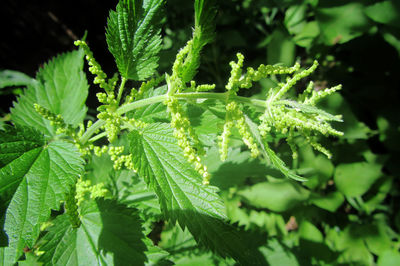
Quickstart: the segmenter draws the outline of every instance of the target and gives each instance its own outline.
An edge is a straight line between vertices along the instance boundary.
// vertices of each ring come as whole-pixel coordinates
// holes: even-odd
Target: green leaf
[[[358,119],[353,112],[349,104],[339,93],[335,93],[326,98],[321,101],[321,108],[331,113],[337,113],[343,115],[343,123],[336,124],[336,129],[340,131],[344,132],[344,136],[341,137],[351,141],[358,139],[367,139],[371,131],[363,122],[358,121]]]
[[[212,147],[215,142],[215,139],[210,139],[210,135],[213,134],[215,135],[220,133],[223,127],[225,120],[225,106],[219,102],[214,100],[205,100],[207,101],[197,102],[194,104],[187,104],[187,114],[190,120],[191,124],[195,129],[201,139],[201,135],[207,135],[204,137],[209,139],[205,142],[212,144]]]
[[[143,241],[144,237],[141,226],[141,222],[138,213],[135,209],[130,209],[114,201],[106,200],[93,201],[83,202],[80,212],[81,224],[79,228],[73,228],[66,214],[60,215],[52,222],[53,226],[49,228],[47,233],[40,241],[43,245],[38,248],[45,253],[39,259],[47,265],[144,265],[146,258],[144,254],[146,250],[146,246]]]
[[[168,117],[169,118],[166,105],[161,102],[160,103],[156,103],[148,105],[135,109],[134,111],[128,112],[128,117],[138,119],[144,122],[149,123],[155,122],[168,121]],[[148,98],[165,94],[167,91],[167,86],[165,85],[160,87],[153,90],[149,90],[144,93],[144,98]]]
[[[396,49],[399,56],[400,56],[400,32],[397,30],[389,29],[391,28],[387,27],[382,29],[382,36],[385,40],[387,42],[391,45]]]
[[[294,173],[293,173],[277,155],[273,150],[268,147],[268,143],[265,141],[263,141],[260,135],[257,125],[247,116],[245,116],[246,122],[249,127],[250,131],[257,142],[259,147],[261,148],[261,151],[266,160],[267,160],[277,169],[282,172],[285,176],[294,180],[300,181],[304,181],[308,180]]]
[[[256,184],[248,188],[239,191],[238,194],[244,198],[246,202],[258,208],[266,208],[273,211],[277,212],[281,212],[289,210],[296,206],[298,204],[308,199],[310,192],[298,184],[288,180],[282,180],[284,181],[268,182],[264,182]]]
[[[305,24],[301,31],[297,34],[295,36],[293,39],[298,46],[309,48],[312,46],[314,40],[318,37],[320,33],[320,29],[317,22],[316,21],[312,21]]]
[[[360,230],[359,235],[364,238],[366,244],[370,251],[376,255],[379,256],[386,251],[391,249],[393,243],[389,233],[388,232],[390,228],[386,221],[380,220],[376,220],[371,223],[358,228]]]
[[[120,0],[115,11],[111,11],[108,19],[108,23],[106,31],[106,38],[109,49],[116,61],[119,71],[124,78],[136,80],[143,80],[153,75],[158,65],[158,54],[162,46],[162,41],[160,33],[161,29],[161,25],[163,0]]]
[[[83,51],[79,50],[60,55],[50,61],[41,68],[37,74],[36,78],[36,82],[28,86],[23,95],[20,96],[11,111],[12,116],[12,120],[15,124],[33,127],[47,135],[51,136],[55,135],[55,127],[49,124],[51,123],[36,112],[33,105],[36,103],[46,108],[55,114],[60,114],[66,123],[75,126],[82,122],[86,114],[87,109],[85,103],[88,93],[88,86],[85,74],[83,70]]]
[[[18,266],[43,266],[43,264],[38,261],[38,257],[32,252],[28,252],[26,253],[25,254],[25,260],[21,261],[18,261]]]
[[[133,163],[138,168],[138,172],[155,191],[159,199],[162,210],[173,223],[177,220],[183,229],[187,227],[197,241],[225,256],[229,255],[242,262],[250,263],[257,262],[257,258],[249,246],[245,244],[240,233],[234,227],[227,224],[224,205],[215,187],[202,185],[202,178],[185,159],[182,151],[177,144],[177,140],[173,136],[173,132],[169,125],[157,123],[150,125],[141,131],[134,130],[129,134],[130,146],[130,151],[133,156]]]
[[[12,182],[19,182],[19,185],[7,209],[4,228],[8,236],[9,244],[11,251],[7,259],[14,262],[18,259],[25,247],[32,248],[39,234],[39,229],[41,224],[49,219],[51,210],[55,210],[59,209],[60,203],[64,198],[70,187],[76,180],[83,170],[83,161],[73,144],[58,140],[26,152],[2,168],[0,172],[1,176],[1,180],[8,177],[9,174],[14,175]]]
[[[30,85],[32,86],[34,85],[36,81],[32,78],[25,74],[18,71],[8,70],[4,70],[0,71],[0,89],[7,87],[14,86],[26,86]]]
[[[275,266],[285,265],[288,266],[299,266],[300,264],[295,256],[288,247],[274,238],[272,238],[268,240],[267,245],[266,247],[262,247],[261,250],[268,262],[268,265]]]
[[[388,176],[384,176],[384,177],[378,180],[374,185],[370,191],[370,195],[364,203],[363,209],[368,213],[372,213],[377,207],[378,209],[380,205],[384,205],[381,203],[387,198],[388,194],[393,187],[393,182],[394,178]]]
[[[145,253],[146,256],[148,261],[145,265],[151,266],[152,265],[163,265],[168,266],[173,264],[171,263],[167,263],[170,262],[165,259],[171,254],[161,248],[157,245],[154,245],[152,241],[150,239],[146,238],[144,241],[147,247],[147,251]]]
[[[350,41],[350,40],[359,36],[370,29],[371,24],[364,12],[364,6],[362,3],[354,2],[349,2],[343,1],[347,4],[341,5],[332,5],[331,1],[320,1],[319,7],[316,10],[316,18],[319,24],[322,40],[327,45],[334,45],[338,43],[341,44]],[[326,3],[326,6],[322,5]]]
[[[379,2],[365,8],[365,12],[369,18],[379,23],[390,25],[396,27],[400,27],[399,6],[394,3],[394,1],[382,1],[384,2]]]
[[[296,34],[300,33],[307,22],[306,21],[306,16],[307,6],[305,2],[301,4],[293,5],[288,8],[285,13],[284,23],[286,27],[290,34]]]
[[[399,252],[396,250],[387,250],[381,254],[378,259],[377,265],[380,266],[396,266],[400,264],[400,252]]]
[[[324,195],[314,194],[312,194],[309,201],[320,208],[327,210],[331,212],[335,212],[344,202],[344,197],[340,192],[336,191]]]
[[[322,243],[324,241],[324,237],[320,230],[313,224],[310,222],[306,220],[304,220],[300,225],[298,231],[299,229],[299,234],[300,238],[318,243]]]
[[[184,61],[179,71],[182,78],[185,83],[193,79],[197,72],[197,70],[200,64],[200,53],[203,47],[208,43],[212,42],[215,36],[215,24],[214,20],[216,15],[215,0],[195,0],[194,9],[195,7],[195,25],[193,35],[193,40],[191,48]]]
[[[284,28],[277,28],[271,35],[271,40],[267,48],[267,60],[268,64],[275,65],[273,64],[281,63],[287,66],[292,66],[294,62],[295,56],[295,44],[292,39],[292,37],[288,34]]]
[[[195,0],[194,8],[195,10],[195,27],[194,38],[199,38],[197,41],[205,44],[210,42],[214,39],[215,35],[215,18],[217,11],[215,5],[216,0]]]
[[[5,193],[12,195],[18,186],[19,183],[38,156],[44,144],[44,138],[39,132],[27,127],[19,127],[15,128],[10,126],[6,126],[5,131],[0,131],[0,195],[3,200],[7,200],[3,198]]]
[[[307,145],[307,146],[300,147],[298,151],[299,155],[299,172],[302,172],[307,177],[307,181],[303,184],[312,190],[325,187],[329,181],[332,177],[334,172],[334,166],[332,163],[332,161],[325,156],[321,154],[316,154],[313,148]]]
[[[197,244],[195,240],[188,230],[183,230],[177,226],[171,226],[166,230],[161,233],[161,240],[158,245],[169,251],[170,255],[168,259],[172,261],[177,265],[185,265],[189,266],[194,265],[233,265],[234,261],[231,259],[226,259],[231,263],[222,263],[225,262],[221,258],[214,254],[209,251],[205,250]],[[216,262],[217,260],[221,261],[220,264]]]
[[[12,250],[8,247],[0,247],[0,266],[3,266],[14,265],[14,261],[11,259],[10,259],[12,256]]]
[[[358,229],[359,225],[357,224],[349,224],[342,230],[338,230],[336,226],[327,231],[326,236],[325,242],[330,244],[333,250],[340,252],[338,257],[336,261],[342,264],[353,265],[373,265],[373,255],[369,251],[365,244],[364,240],[364,236],[369,232]]]
[[[322,118],[327,121],[331,121],[342,122],[344,121],[339,117],[331,114],[321,109],[314,106],[303,104],[295,101],[289,100],[283,100],[278,103],[283,104],[288,106],[294,109],[297,109],[303,112],[303,113],[319,115]]]
[[[144,181],[138,177],[133,175],[132,171],[123,170],[115,175],[115,185],[118,192],[118,201],[130,207],[134,207],[140,210],[141,214],[148,218],[149,221],[149,216],[156,219],[161,216],[160,207],[156,195],[152,189],[148,187]]]
[[[372,185],[382,176],[381,169],[381,165],[364,162],[355,162],[357,163],[343,164],[339,164],[336,168],[334,176],[334,181],[337,188],[341,192],[346,196],[351,197],[355,197],[360,196],[367,192]]]
[[[228,151],[228,156],[226,161],[222,162],[220,159],[218,148],[213,147],[207,151],[207,155],[205,156],[204,161],[208,168],[212,176],[211,183],[212,184],[223,190],[233,187],[243,185],[248,177],[256,177],[264,178],[266,174],[271,174],[272,171],[277,171],[269,168],[259,160],[252,159],[249,151],[242,151],[239,147]]]

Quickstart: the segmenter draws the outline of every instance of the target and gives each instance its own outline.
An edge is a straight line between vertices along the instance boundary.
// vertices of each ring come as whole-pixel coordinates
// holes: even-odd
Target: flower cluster
[[[74,186],[71,186],[70,190],[65,197],[65,202],[64,207],[73,228],[77,228],[80,226],[81,222],[79,218],[77,199],[75,198],[76,194],[76,184],[72,185]]]
[[[171,127],[174,128],[174,136],[177,140],[179,146],[183,151],[184,156],[190,163],[194,165],[195,170],[203,177],[203,184],[208,185],[211,177],[206,166],[202,162],[200,156],[204,151],[198,137],[190,123],[188,118],[182,109],[177,98],[173,96],[177,93],[199,91],[207,91],[215,88],[215,85],[198,85],[197,87],[195,82],[191,80],[195,73],[193,66],[193,62],[188,57],[193,46],[193,40],[190,40],[184,48],[180,50],[172,67],[172,75],[165,74],[168,88],[167,99],[164,103],[167,105],[168,111],[171,115]],[[190,82],[190,87],[186,86],[186,82]]]
[[[86,195],[89,195],[90,198],[93,199],[104,197],[109,193],[107,189],[104,188],[104,184],[100,183],[95,185],[91,185],[91,181],[89,180],[78,179],[78,181],[76,184],[76,191],[75,195],[76,205],[80,207],[81,203],[85,200]]]
[[[100,87],[104,89],[107,93],[108,94],[112,93],[114,90],[117,79],[117,76],[115,76],[107,82],[107,76],[101,68],[100,64],[96,61],[93,55],[93,54],[88,46],[85,41],[79,40],[78,40],[74,42],[75,45],[81,47],[86,55],[86,59],[89,65],[89,70],[94,76],[95,74],[95,78],[93,82],[95,84],[99,84]]]
[[[120,132],[123,119],[121,115],[116,113],[117,108],[118,104],[113,94],[108,96],[104,93],[98,93],[97,96],[99,100],[104,105],[99,106],[97,110],[101,112],[96,117],[105,121],[104,129],[107,135],[107,137],[110,143],[114,141],[117,137],[119,132]]]
[[[255,71],[252,67],[247,68],[247,72],[243,74],[242,72],[244,58],[242,54],[237,54],[238,61],[229,63],[232,68],[230,77],[226,86],[227,93],[226,102],[226,117],[223,131],[219,139],[220,156],[222,160],[226,159],[229,139],[231,133],[231,129],[236,126],[244,142],[249,148],[253,156],[258,156],[259,152],[245,120],[245,116],[232,96],[236,96],[240,88],[251,88],[252,82],[257,81],[270,75],[285,74],[293,74],[293,77],[288,77],[285,83],[281,83],[275,88],[269,90],[264,104],[265,110],[263,114],[259,117],[260,123],[258,127],[261,136],[265,141],[268,134],[274,132],[278,132],[286,135],[286,139],[293,153],[293,158],[297,158],[297,151],[294,138],[298,135],[302,135],[306,141],[316,150],[323,153],[330,159],[331,155],[329,151],[316,141],[316,132],[320,133],[324,135],[341,136],[343,133],[334,129],[329,122],[334,121],[341,121],[341,117],[331,115],[315,107],[316,103],[321,99],[333,93],[341,88],[341,85],[320,91],[314,90],[312,81],[303,93],[299,95],[297,100],[286,99],[285,97],[290,89],[300,80],[308,76],[315,71],[318,65],[316,60],[310,68],[299,72],[300,67],[299,63],[292,67],[272,66],[260,65]]]
[[[113,142],[116,138],[121,129],[122,119],[121,115],[120,115],[115,112],[119,105],[119,99],[116,99],[114,91],[118,80],[118,75],[116,75],[112,78],[107,81],[107,76],[101,68],[101,67],[94,57],[86,42],[79,40],[74,43],[77,46],[81,47],[86,55],[86,59],[88,63],[90,72],[95,75],[94,84],[99,84],[99,86],[105,90],[105,93],[101,92],[97,93],[96,95],[100,103],[103,103],[98,108],[99,113],[97,117],[105,121],[106,122],[103,127],[107,135],[109,142]],[[125,84],[125,79],[121,83]]]
[[[124,164],[127,169],[129,169],[135,171],[132,158],[132,154],[126,155],[122,155],[124,148],[123,146],[113,147],[115,146],[110,146],[108,150],[108,154],[109,154],[111,159],[114,163],[113,167],[116,171],[121,169]]]
[[[310,68],[297,73],[292,77],[287,79],[286,83],[282,83],[276,88],[270,90],[266,100],[266,107],[265,111],[259,118],[261,122],[258,128],[262,137],[266,137],[270,132],[274,131],[288,135],[287,141],[293,152],[293,158],[297,157],[294,139],[295,134],[298,133],[303,136],[306,141],[316,150],[324,154],[330,159],[331,153],[315,140],[315,131],[324,135],[341,136],[343,133],[333,128],[329,122],[334,121],[341,121],[340,117],[331,115],[315,107],[315,104],[324,97],[340,89],[341,85],[320,91],[314,90],[312,81],[303,93],[299,96],[297,101],[287,99],[283,99],[286,93],[300,80],[310,75],[317,68],[318,64],[315,60],[313,64]]]
[[[178,145],[183,151],[185,157],[190,163],[194,165],[195,169],[203,178],[203,184],[209,184],[210,175],[208,171],[206,166],[201,162],[201,159],[197,152],[202,151],[200,143],[198,138],[190,124],[189,120],[184,113],[177,99],[173,97],[169,97],[165,102],[171,115],[171,125],[174,129],[174,136],[178,141]],[[191,145],[191,141],[195,143]]]
[[[231,129],[235,126],[238,130],[243,142],[247,145],[251,152],[252,157],[256,157],[260,154],[257,146],[245,120],[245,116],[241,109],[241,106],[235,101],[231,99],[231,95],[237,95],[238,90],[242,87],[250,87],[252,79],[260,79],[263,72],[271,72],[270,68],[261,67],[256,72],[253,68],[249,68],[250,73],[242,77],[242,70],[244,58],[243,54],[237,53],[238,62],[231,61],[230,65],[232,69],[230,74],[231,74],[227,84],[225,87],[227,91],[226,106],[226,111],[224,129],[221,136],[218,137],[219,141],[219,146],[220,158],[222,161],[226,160],[228,151],[229,137],[231,134]]]
[[[44,118],[50,121],[50,123],[56,127],[56,134],[64,134],[72,138],[73,142],[78,149],[82,155],[86,155],[90,154],[90,150],[94,148],[93,144],[87,143],[82,145],[79,140],[85,131],[85,127],[84,124],[80,124],[79,127],[80,128],[78,132],[76,132],[73,126],[66,123],[60,114],[57,115],[52,112],[46,108],[36,103],[34,105],[35,110]],[[88,128],[92,125],[92,121],[88,121],[87,128]]]
[[[130,93],[125,99],[125,103],[129,103],[142,98],[144,93],[145,92],[152,88],[153,88],[159,85],[165,78],[164,76],[159,76],[159,77],[151,79],[145,82],[142,82],[142,83],[138,90],[137,90],[134,88],[132,88]]]
[[[65,134],[69,135],[72,134],[73,130],[72,126],[67,124],[59,113],[58,116],[46,108],[36,103],[35,102],[34,107],[35,111],[41,115],[44,118],[50,121],[50,124],[55,126],[56,128],[56,133],[59,134]]]
[[[222,135],[218,137],[219,141],[220,160],[225,161],[227,157],[228,147],[229,141],[229,137],[231,134],[231,130],[234,125],[238,129],[239,133],[242,138],[243,142],[247,145],[251,152],[251,156],[255,158],[259,155],[259,151],[256,143],[255,142],[253,137],[249,131],[247,123],[246,123],[244,114],[241,109],[239,104],[234,101],[230,101],[226,106],[226,114],[224,128]]]

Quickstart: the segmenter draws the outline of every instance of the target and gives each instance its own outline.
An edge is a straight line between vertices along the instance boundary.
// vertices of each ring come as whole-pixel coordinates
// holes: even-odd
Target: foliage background
[[[228,208],[228,216],[235,222],[267,239],[266,244],[261,250],[270,265],[346,264],[361,265],[398,265],[400,260],[400,214],[399,210],[400,144],[400,106],[398,102],[400,98],[400,4],[396,1],[296,1],[292,0],[278,1],[247,0],[243,1],[219,1],[216,41],[204,49],[200,72],[196,79],[223,87],[230,70],[228,64],[238,51],[245,55],[247,66],[256,66],[261,63],[274,64],[280,62],[291,65],[296,61],[309,65],[315,58],[322,64],[311,78],[323,87],[343,84],[342,96],[333,97],[323,104],[334,113],[343,113],[345,123],[336,126],[346,132],[343,138],[326,140],[335,155],[331,161],[305,147],[300,150],[299,160],[291,163],[289,148],[278,140],[275,147],[291,166],[311,180],[301,185],[287,181],[274,183],[275,173],[240,153],[238,148],[232,150],[229,161],[224,163],[209,158],[214,177],[211,182],[220,187]],[[87,40],[99,62],[108,74],[116,70],[112,55],[107,51],[104,32],[108,10],[115,7],[118,1],[30,1],[6,0],[0,12],[2,32],[0,47],[0,69],[12,69],[21,71],[33,76],[40,65],[56,54],[74,49],[73,41],[88,32]],[[163,30],[164,44],[159,70],[161,74],[169,70],[176,54],[191,34],[193,11],[191,0],[168,0],[167,5],[167,19]],[[153,224],[152,237],[173,254],[172,261],[179,264],[196,263],[203,265],[217,263],[212,255],[197,250],[189,234],[168,228],[161,220]],[[2,100],[8,104],[0,106],[1,116],[5,116],[18,90],[0,90]],[[274,85],[277,80],[265,79],[258,88],[249,93],[255,97]],[[89,95],[89,106],[96,106],[95,95]],[[269,182],[265,179],[267,173]]]

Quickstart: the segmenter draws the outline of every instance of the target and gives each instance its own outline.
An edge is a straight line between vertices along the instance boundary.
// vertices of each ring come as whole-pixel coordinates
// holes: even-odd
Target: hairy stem
[[[99,120],[95,122],[92,126],[87,129],[87,130],[82,136],[79,141],[80,141],[81,144],[85,144],[93,134],[102,127],[105,123],[105,121],[100,119]]]
[[[126,78],[122,77],[121,83],[118,91],[117,102],[118,103],[120,102],[122,95],[125,85],[125,84],[127,80]]]
[[[140,100],[127,104],[123,105],[116,110],[117,114],[121,115],[128,112],[138,108],[152,104],[162,102],[168,98],[168,94],[164,94]],[[227,93],[194,92],[189,93],[178,93],[174,94],[174,97],[184,100],[185,99],[211,99],[220,100],[226,102],[228,95]],[[240,96],[230,95],[229,98],[245,104],[249,104],[256,107],[264,109],[267,107],[265,100],[252,99]],[[105,120],[98,120],[84,133],[80,139],[80,143],[84,144],[88,141],[95,132],[105,124]],[[92,140],[97,140],[96,135]],[[98,136],[100,138],[104,135]]]
[[[102,132],[102,133],[96,135],[89,139],[88,142],[93,142],[103,137],[106,137],[107,136],[106,132]]]

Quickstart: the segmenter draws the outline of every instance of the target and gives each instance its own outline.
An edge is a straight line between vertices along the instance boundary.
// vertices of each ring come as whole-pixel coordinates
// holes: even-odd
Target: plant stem
[[[176,97],[180,99],[185,99],[185,98],[189,99],[191,98],[198,99],[214,99],[224,101],[226,101],[228,94],[227,92],[223,93],[219,93],[199,92],[195,92],[191,93],[178,93],[174,95]],[[245,97],[234,95],[230,95],[229,98],[232,99],[237,100],[237,101],[259,107],[266,108],[266,104],[264,100],[252,99]]]
[[[131,103],[121,106],[117,111],[118,114],[122,114],[135,109],[151,104],[163,101],[167,99],[168,95],[164,94],[166,95],[161,95],[148,98]],[[192,92],[188,93],[177,93],[173,96],[179,99],[213,99],[217,100],[226,101],[227,93],[221,93],[199,92]],[[250,104],[259,107],[265,108],[266,104],[264,100],[252,99],[246,97],[238,96],[232,95],[234,96],[230,96],[230,99],[233,99],[243,103]]]
[[[122,95],[125,85],[126,81],[127,81],[126,78],[122,77],[120,86],[118,92],[117,101],[118,105],[121,99]]]
[[[82,136],[79,141],[80,141],[81,144],[85,144],[94,133],[101,127],[105,124],[105,121],[103,120],[98,120],[90,127],[87,130]]]
[[[166,100],[169,96],[166,94],[164,94],[140,100],[120,106],[115,112],[120,115],[141,107],[156,103],[162,102]],[[199,92],[192,92],[188,93],[177,93],[173,96],[179,99],[213,99],[217,100],[226,101],[227,99],[227,93],[221,93]],[[265,109],[267,106],[265,100],[252,99],[240,96],[232,95],[228,98],[250,105]],[[99,128],[105,124],[105,120],[98,120],[84,133],[80,140],[82,144],[86,143],[90,138]],[[100,139],[103,135],[99,136]],[[96,136],[94,140],[97,140]]]
[[[93,142],[103,137],[107,136],[106,132],[102,132],[102,133],[96,135],[89,139],[88,142]]]
[[[117,114],[121,114],[120,115],[130,111],[147,105],[156,103],[161,102],[167,99],[167,95],[158,95],[160,96],[156,96],[140,100],[124,105],[123,105],[116,110]]]

